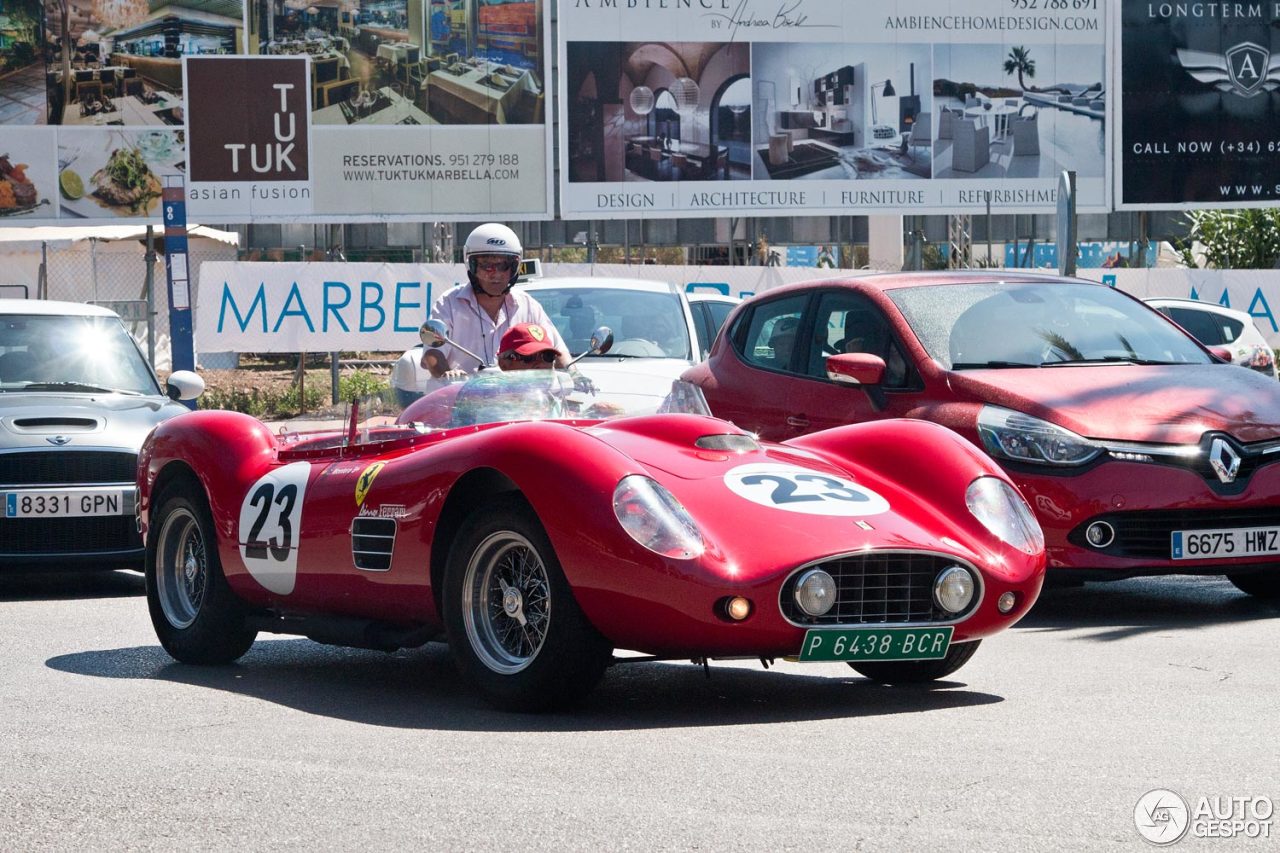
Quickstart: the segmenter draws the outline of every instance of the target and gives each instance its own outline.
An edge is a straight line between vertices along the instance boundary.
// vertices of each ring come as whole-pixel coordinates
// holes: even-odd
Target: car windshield
[[[94,393],[113,391],[130,394],[159,395],[160,388],[136,345],[116,317],[35,315],[0,315],[0,392],[27,391],[36,392],[79,391]]]
[[[542,305],[565,340],[571,353],[576,356],[588,349],[592,331],[604,324],[613,330],[615,343],[607,355],[587,358],[644,357],[691,359],[691,346],[683,304],[677,294],[613,287],[548,287],[529,290],[530,294]]]
[[[1192,340],[1152,310],[1104,285],[1077,283],[980,282],[894,289],[888,293],[927,352],[947,370],[1052,366],[1088,363],[1209,364],[1212,360]]]

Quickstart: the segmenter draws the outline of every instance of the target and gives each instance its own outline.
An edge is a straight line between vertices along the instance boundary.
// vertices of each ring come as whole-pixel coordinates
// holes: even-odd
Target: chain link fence
[[[88,239],[65,245],[45,245],[44,250],[44,272],[42,283],[31,289],[30,295],[55,300],[101,304],[120,313],[126,325],[158,372],[166,373],[171,365],[168,293],[164,253],[156,251],[149,262],[144,240],[108,240]],[[188,255],[192,289],[198,280],[199,268],[204,261],[235,261],[238,249],[233,245],[206,239],[191,239]],[[225,354],[210,354],[210,366],[227,367]],[[162,239],[156,237],[157,248],[163,245]],[[149,287],[155,297],[149,303]]]

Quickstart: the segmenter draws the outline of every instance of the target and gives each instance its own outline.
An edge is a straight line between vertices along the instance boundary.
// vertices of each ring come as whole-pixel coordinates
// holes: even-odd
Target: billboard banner
[[[1124,209],[1221,208],[1272,207],[1280,197],[1280,15],[1280,4],[1273,2],[1215,3],[1122,0],[1119,32],[1121,79],[1118,134],[1117,204]]]
[[[973,212],[989,206],[996,213],[1054,212],[1058,174],[1076,171],[1079,211],[1105,211],[1109,204],[1107,13],[1104,0],[1064,0],[1050,3],[1001,0],[791,0],[781,5],[739,0],[567,0],[559,5],[559,56],[561,215],[567,218]]]
[[[326,0],[174,0],[170,2],[5,0],[0,38],[0,213],[17,224],[147,223],[158,219],[161,181],[171,174],[185,179],[189,217],[206,223],[419,221],[499,217],[511,221],[552,215],[551,134],[546,100],[549,77],[550,0],[387,0],[359,3]]]

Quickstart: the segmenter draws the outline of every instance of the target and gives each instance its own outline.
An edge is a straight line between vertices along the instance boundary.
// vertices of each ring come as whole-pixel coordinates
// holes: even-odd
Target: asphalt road
[[[1134,829],[1134,804],[1152,788],[1171,788],[1196,808],[1197,797],[1265,797],[1280,803],[1280,666],[1276,661],[1280,606],[1251,600],[1220,579],[1158,579],[1048,591],[1024,623],[985,644],[966,667],[932,688],[887,688],[864,681],[843,665],[715,665],[709,678],[689,664],[645,663],[615,667],[581,711],[553,716],[512,715],[491,710],[460,682],[442,645],[390,655],[320,646],[307,640],[267,637],[235,666],[205,669],[174,664],[153,639],[139,574],[0,578],[0,850],[526,850],[780,850],[1151,850]],[[1275,839],[1187,837],[1177,849],[1276,850]]]

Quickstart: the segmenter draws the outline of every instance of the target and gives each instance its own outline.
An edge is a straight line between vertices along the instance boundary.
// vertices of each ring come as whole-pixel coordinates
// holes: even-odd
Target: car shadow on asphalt
[[[7,569],[0,576],[0,602],[7,601],[62,600],[113,598],[145,595],[145,584],[142,572],[125,570],[76,572],[32,569],[24,571]]]
[[[429,730],[486,731],[600,731],[755,724],[917,713],[1000,703],[1004,697],[971,690],[963,681],[942,681],[922,686],[886,687],[855,675],[809,675],[712,664],[709,680],[701,667],[686,663],[638,662],[615,665],[580,706],[569,711],[544,714],[516,714],[493,709],[461,679],[445,646],[438,643],[390,654],[325,646],[303,639],[260,640],[239,663],[217,668],[176,664],[158,645],[83,652],[50,658],[46,665],[55,670],[86,676],[166,681],[251,697],[315,715],[379,726]]]
[[[1096,641],[1115,641],[1152,632],[1199,628],[1207,626],[1280,618],[1280,601],[1269,601],[1245,594],[1222,576],[1161,576],[1125,580],[1088,583],[1081,586],[1046,586],[1031,611],[1013,630],[1050,631],[1085,631],[1083,638]]]

